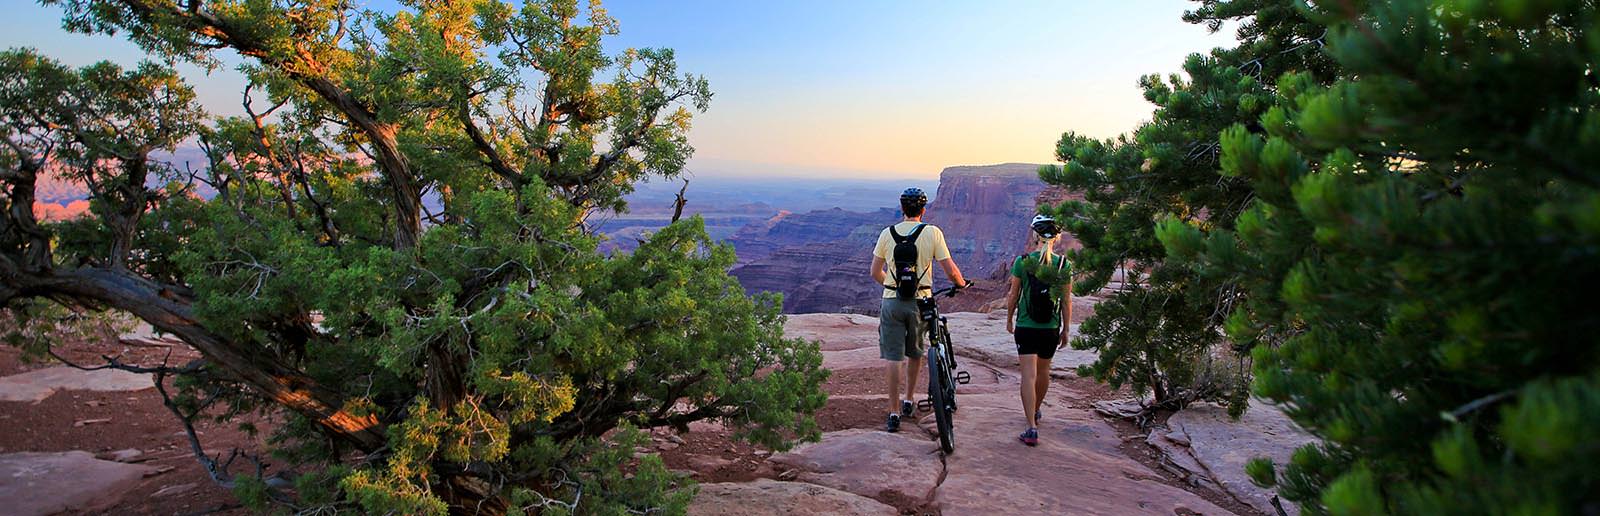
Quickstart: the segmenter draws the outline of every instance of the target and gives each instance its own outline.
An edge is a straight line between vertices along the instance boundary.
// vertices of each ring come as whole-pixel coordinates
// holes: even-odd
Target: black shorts
[[[1018,355],[1036,355],[1041,359],[1051,359],[1055,353],[1059,340],[1059,329],[1016,327],[1014,333],[1015,341]]]

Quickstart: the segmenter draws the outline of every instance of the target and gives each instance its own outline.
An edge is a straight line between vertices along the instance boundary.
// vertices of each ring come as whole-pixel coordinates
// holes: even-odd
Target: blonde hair
[[[1061,237],[1060,233],[1050,238],[1046,238],[1036,232],[1029,230],[1030,238],[1029,245],[1040,252],[1040,264],[1051,264],[1055,259],[1055,253],[1053,248],[1059,241]]]

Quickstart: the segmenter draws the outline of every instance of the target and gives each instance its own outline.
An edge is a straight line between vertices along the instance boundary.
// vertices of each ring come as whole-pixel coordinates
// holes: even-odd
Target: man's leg
[[[911,410],[915,411],[915,394],[919,391],[918,382],[926,350],[926,345],[923,325],[920,318],[920,311],[917,300],[905,304],[906,310],[905,314],[908,331],[905,341],[906,357],[907,355],[906,372],[907,378],[905,399],[911,401]]]
[[[913,402],[913,407],[915,404],[915,393],[917,392],[918,378],[921,367],[923,361],[921,357],[917,357],[913,358],[908,356],[906,360],[906,374],[907,378],[905,399]]]
[[[888,389],[888,413],[898,413],[900,409],[900,395],[899,391],[900,383],[900,371],[906,362],[889,361],[887,367]]]
[[[906,354],[905,343],[906,329],[896,302],[892,299],[884,299],[881,305],[879,330],[880,334],[880,357],[886,361],[886,375],[888,390],[888,408],[889,420],[886,430],[897,431],[901,400],[899,391],[900,381],[900,371],[903,366]]]

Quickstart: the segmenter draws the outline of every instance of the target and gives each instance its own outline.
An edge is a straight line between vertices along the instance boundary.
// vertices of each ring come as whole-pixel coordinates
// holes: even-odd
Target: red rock
[[[909,499],[926,499],[936,487],[943,470],[936,444],[919,433],[889,433],[874,429],[852,429],[826,433],[820,442],[803,445],[790,452],[773,456],[771,460],[776,463],[801,469],[798,478],[803,481],[834,488],[864,496],[882,498],[889,490]]]
[[[853,314],[802,314],[789,316],[784,328],[785,337],[820,341],[823,352],[857,349],[867,347],[876,347],[878,318],[872,316]]]
[[[1015,392],[997,392],[990,394],[959,395],[961,409],[955,419],[957,450],[945,459],[948,470],[935,498],[946,516],[1006,514],[1192,514],[1221,515],[1231,513],[1187,491],[1161,482],[1158,474],[1123,454],[1118,448],[1120,441],[1115,431],[1100,418],[1080,409],[1054,410],[1039,430],[1040,444],[1031,448],[1018,443],[1016,435],[1023,430],[1021,411]],[[1050,394],[1054,407],[1068,407],[1062,385]]]
[[[1268,514],[1277,513],[1271,504],[1272,491],[1254,485],[1245,473],[1245,464],[1255,457],[1267,457],[1279,464],[1287,463],[1296,448],[1315,441],[1313,437],[1298,427],[1274,406],[1251,399],[1248,409],[1238,421],[1228,416],[1225,408],[1209,403],[1198,403],[1176,413],[1167,421],[1175,436],[1168,440],[1187,443],[1186,447],[1162,448],[1163,452],[1174,454],[1188,453],[1191,459],[1201,467],[1201,473],[1231,496]],[[1300,513],[1297,506],[1285,500],[1284,509],[1291,515]]]
[[[35,402],[44,400],[57,390],[120,391],[135,391],[153,387],[149,375],[110,369],[87,371],[65,366],[55,366],[0,378],[0,401],[18,401]]]
[[[895,515],[899,513],[895,508],[872,499],[831,488],[807,483],[760,479],[747,483],[721,483],[701,484],[697,495],[688,508],[688,514],[708,516],[825,515]]]
[[[66,511],[96,513],[112,506],[149,471],[154,471],[150,467],[95,459],[90,453],[81,450],[55,453],[22,452],[0,455],[0,501],[4,502],[5,514],[24,516],[51,514]]]

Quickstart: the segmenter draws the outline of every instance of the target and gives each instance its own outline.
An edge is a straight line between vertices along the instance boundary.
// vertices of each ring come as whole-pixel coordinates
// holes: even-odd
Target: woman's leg
[[[1022,378],[1020,391],[1025,418],[1028,423],[1029,428],[1036,428],[1035,412],[1038,406],[1038,401],[1035,375],[1036,369],[1037,356],[1033,354],[1022,354],[1018,356]]]
[[[1038,358],[1036,362],[1034,375],[1035,379],[1033,386],[1034,390],[1034,402],[1033,406],[1035,416],[1042,404],[1050,384],[1051,359],[1047,358]]]

